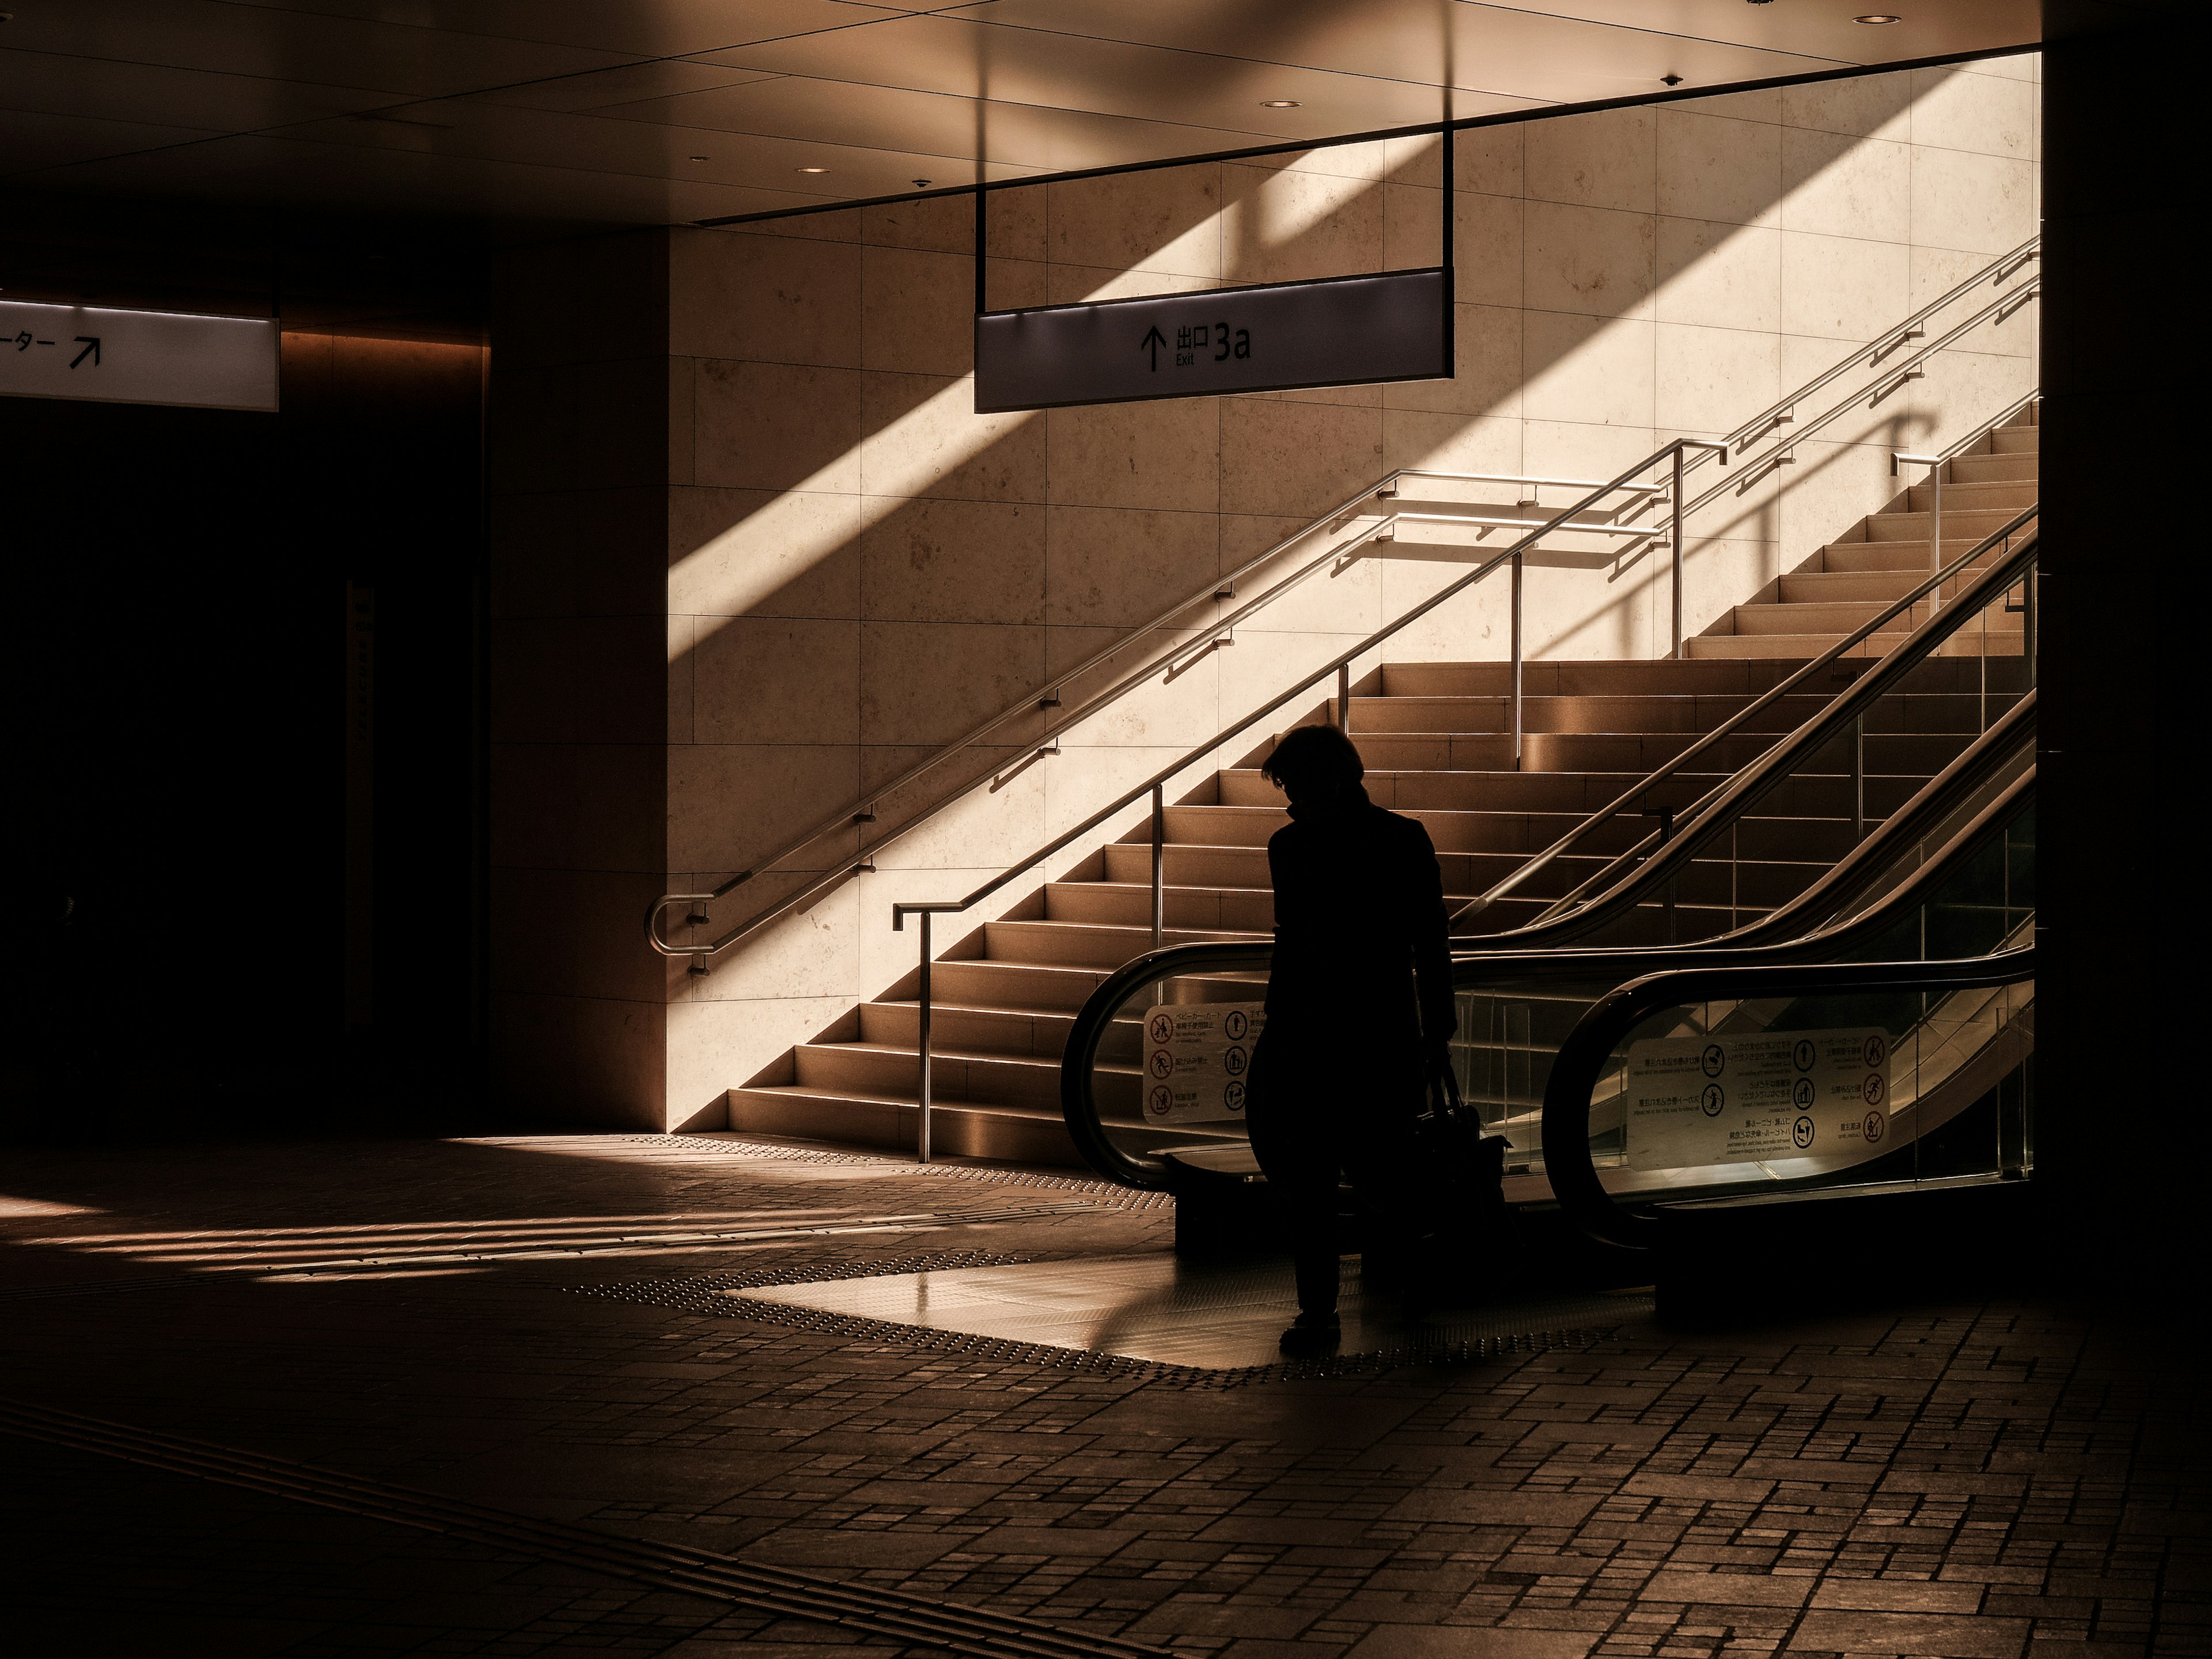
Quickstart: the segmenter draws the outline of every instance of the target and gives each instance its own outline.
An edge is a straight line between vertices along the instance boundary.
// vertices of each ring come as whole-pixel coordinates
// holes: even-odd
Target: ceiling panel
[[[1850,21],[1850,0],[1556,0],[1519,6],[1451,0],[995,0],[951,7],[830,0],[14,0],[15,20],[0,26],[0,173],[14,188],[61,192],[149,191],[171,198],[461,213],[533,225],[658,222],[902,192],[921,177],[939,186],[1376,130],[1424,121],[1643,94],[1677,75],[1687,88],[2033,43],[2041,31],[2038,0],[1919,0],[1903,24],[1873,28]]]

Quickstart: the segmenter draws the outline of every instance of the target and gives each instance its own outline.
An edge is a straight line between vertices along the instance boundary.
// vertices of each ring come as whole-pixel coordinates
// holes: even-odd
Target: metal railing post
[[[2031,566],[2024,576],[2023,644],[2027,684],[2029,689],[2036,686],[2037,681],[2038,575],[2035,568]]]
[[[1861,714],[1854,719],[1852,735],[1852,815],[1854,846],[1863,840],[1865,832],[1865,775],[1864,717]]]
[[[1158,950],[1162,946],[1164,924],[1164,868],[1165,827],[1164,785],[1154,784],[1152,793],[1151,929],[1152,948]]]
[[[932,913],[926,908],[920,913],[919,1039],[919,1104],[917,1163],[927,1165],[931,1159],[932,1099]]]
[[[1339,666],[1336,716],[1336,726],[1340,732],[1348,735],[1351,693],[1350,664],[1346,663]]]
[[[1671,659],[1679,659],[1682,657],[1683,641],[1684,455],[1682,447],[1677,443],[1672,454],[1672,488],[1673,507],[1671,536],[1672,551],[1671,586],[1672,635]]]
[[[1945,463],[1940,458],[1930,467],[1931,500],[1930,554],[1930,574],[1942,570],[1943,565],[1941,533],[1942,513],[1942,477]],[[1929,615],[1932,618],[1942,607],[1943,597],[1940,583],[1931,592]]]
[[[1511,755],[1512,769],[1517,771],[1522,767],[1523,725],[1522,691],[1523,645],[1522,617],[1523,556],[1518,550],[1511,557],[1510,604],[1511,607],[1511,689],[1510,695]]]

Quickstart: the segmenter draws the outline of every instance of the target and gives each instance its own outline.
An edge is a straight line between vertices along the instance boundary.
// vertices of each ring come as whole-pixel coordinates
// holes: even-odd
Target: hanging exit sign
[[[278,408],[278,323],[273,320],[0,301],[0,395],[272,411]]]
[[[975,410],[989,413],[1094,404],[1449,377],[1453,372],[1451,295],[1447,270],[1428,269],[1072,305],[980,313],[975,319]]]

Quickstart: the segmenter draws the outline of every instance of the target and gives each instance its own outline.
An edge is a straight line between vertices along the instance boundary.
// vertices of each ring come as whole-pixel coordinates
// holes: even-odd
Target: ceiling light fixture
[[[708,161],[711,159],[706,155],[692,155],[688,158],[690,161],[696,163]]]
[[[918,188],[926,188],[931,185],[933,181],[927,178],[915,178],[909,181],[915,186]]]
[[[1682,84],[1685,78],[1678,74],[1670,73],[1661,77],[1662,84],[1671,88]]]
[[[822,167],[808,166],[797,167],[795,171],[803,174],[823,174],[828,173],[829,169]]]
[[[1297,108],[1302,106],[1299,100],[1283,99],[1261,100],[1260,107],[1273,109]]]
[[[1856,15],[1854,21],[1861,24],[1879,26],[1896,23],[1903,21],[1900,15],[1893,14],[1875,13]]]

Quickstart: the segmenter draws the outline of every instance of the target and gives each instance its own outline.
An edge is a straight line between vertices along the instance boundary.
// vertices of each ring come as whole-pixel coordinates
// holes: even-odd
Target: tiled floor
[[[1212,1328],[1200,1364],[1243,1361],[1280,1286],[1173,1284],[1165,1206],[1074,1180],[747,1152],[729,1142],[543,1137],[490,1141],[21,1151],[0,1159],[0,1394],[632,1539],[662,1540],[1204,1655],[1510,1659],[1718,1653],[2069,1659],[2211,1653],[2212,1483],[2199,1334],[2190,1321],[2051,1302],[1917,1303],[1902,1272],[1892,1309],[1723,1331],[1670,1331],[1633,1310],[1601,1340],[1457,1364],[1375,1362],[1317,1376],[1147,1364]],[[0,1561],[9,1655],[633,1654],[894,1654],[898,1642],[604,1577],[587,1569],[0,1434]],[[923,1270],[938,1286],[1019,1285],[1028,1263],[1062,1289],[1106,1285],[1126,1358],[1086,1368],[1038,1340],[908,1329]]]

